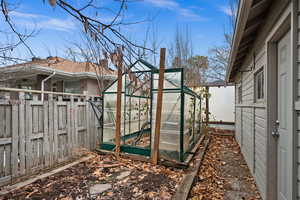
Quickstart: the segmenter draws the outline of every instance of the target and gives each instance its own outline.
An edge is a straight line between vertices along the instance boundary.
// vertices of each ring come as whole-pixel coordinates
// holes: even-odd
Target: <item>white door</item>
[[[278,130],[278,194],[278,200],[291,200],[292,182],[291,172],[292,170],[291,166],[292,162],[291,145],[289,145],[290,138],[292,137],[291,129],[291,125],[292,121],[290,111],[292,94],[291,87],[291,40],[290,31],[284,35],[284,36],[278,43],[277,49],[278,77],[278,119],[275,125]]]

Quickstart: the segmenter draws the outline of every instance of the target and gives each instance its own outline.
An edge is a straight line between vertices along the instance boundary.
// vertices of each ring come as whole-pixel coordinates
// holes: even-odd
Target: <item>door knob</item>
[[[280,124],[279,120],[276,120],[274,124],[274,128],[272,132],[272,136],[276,138],[278,138],[280,136],[279,132],[279,128]]]

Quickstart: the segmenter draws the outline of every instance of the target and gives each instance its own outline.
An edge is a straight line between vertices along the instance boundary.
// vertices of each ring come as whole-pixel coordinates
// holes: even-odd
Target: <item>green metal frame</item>
[[[200,138],[201,134],[195,132],[201,131],[202,121],[201,114],[200,117],[200,127],[194,127],[199,124],[196,121],[196,114],[197,106],[200,106],[199,111],[201,113],[201,97],[189,88],[184,85],[184,72],[183,68],[168,68],[170,69],[165,69],[165,73],[170,73],[179,72],[181,77],[180,84],[179,86],[171,81],[167,79],[165,79],[177,88],[167,88],[163,89],[163,93],[175,93],[180,94],[181,101],[180,108],[180,136],[179,152],[178,158],[180,162],[184,162],[184,161],[189,154],[191,154],[191,150],[197,142],[196,141]],[[158,69],[144,60],[138,60],[135,64],[139,62],[145,66],[149,68],[149,70],[141,71],[133,71],[130,73],[150,73],[151,78],[150,85],[151,90],[150,97],[127,94],[126,87],[130,85],[134,81],[129,81],[129,84],[125,86],[125,91],[121,91],[124,96],[124,104],[126,110],[126,99],[131,97],[140,98],[139,101],[142,98],[150,99],[150,111],[149,109],[150,117],[150,128],[146,130],[152,134],[152,119],[153,95],[158,90],[153,88],[153,82],[154,76],[152,75],[159,73]],[[193,128],[193,139],[192,143],[186,151],[184,151],[184,140],[185,106],[185,95],[192,95],[194,103]],[[124,144],[121,144],[121,152],[136,154],[147,156],[151,156],[151,148],[144,148],[130,145],[125,145],[126,140],[137,136],[141,132],[139,131],[132,133],[126,135],[125,130],[124,131],[125,135],[121,136]],[[101,144],[99,147],[108,150],[113,150],[116,144],[106,142]],[[103,101],[105,94],[117,94],[117,92],[106,92],[117,80],[115,80],[104,90],[103,95]],[[126,73],[122,73],[125,78],[125,83],[127,83],[126,77]],[[196,99],[199,99],[199,105],[197,105]],[[124,109],[124,115],[126,115],[126,111]],[[152,142],[150,137],[150,147]],[[103,140],[103,131],[102,133],[102,142]],[[126,125],[124,123],[124,130]],[[103,104],[104,108],[104,102]],[[163,151],[166,152],[166,150]]]

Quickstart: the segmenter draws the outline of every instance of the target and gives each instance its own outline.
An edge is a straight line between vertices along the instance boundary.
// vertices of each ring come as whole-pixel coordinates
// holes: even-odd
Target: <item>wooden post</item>
[[[156,117],[155,120],[155,129],[154,144],[151,157],[152,157],[152,164],[157,165],[159,154],[160,133],[161,123],[161,114],[162,110],[163,92],[164,77],[165,65],[165,58],[166,50],[165,48],[161,48],[160,51],[160,59],[159,78],[158,88],[157,99]]]
[[[118,53],[117,63],[118,73],[117,89],[117,93],[116,112],[116,122],[115,141],[115,153],[117,157],[118,158],[119,158],[120,152],[120,146],[121,128],[121,106],[122,88],[122,57],[121,50],[119,50]]]
[[[210,87],[206,86],[206,99],[205,97],[206,103],[206,125],[208,128],[209,122],[209,88]]]

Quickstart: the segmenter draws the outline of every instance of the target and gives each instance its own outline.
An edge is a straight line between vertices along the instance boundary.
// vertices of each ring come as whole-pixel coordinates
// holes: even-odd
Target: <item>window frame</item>
[[[264,101],[265,97],[265,79],[264,66],[261,67],[255,71],[254,76],[254,103],[259,103],[263,101]]]

